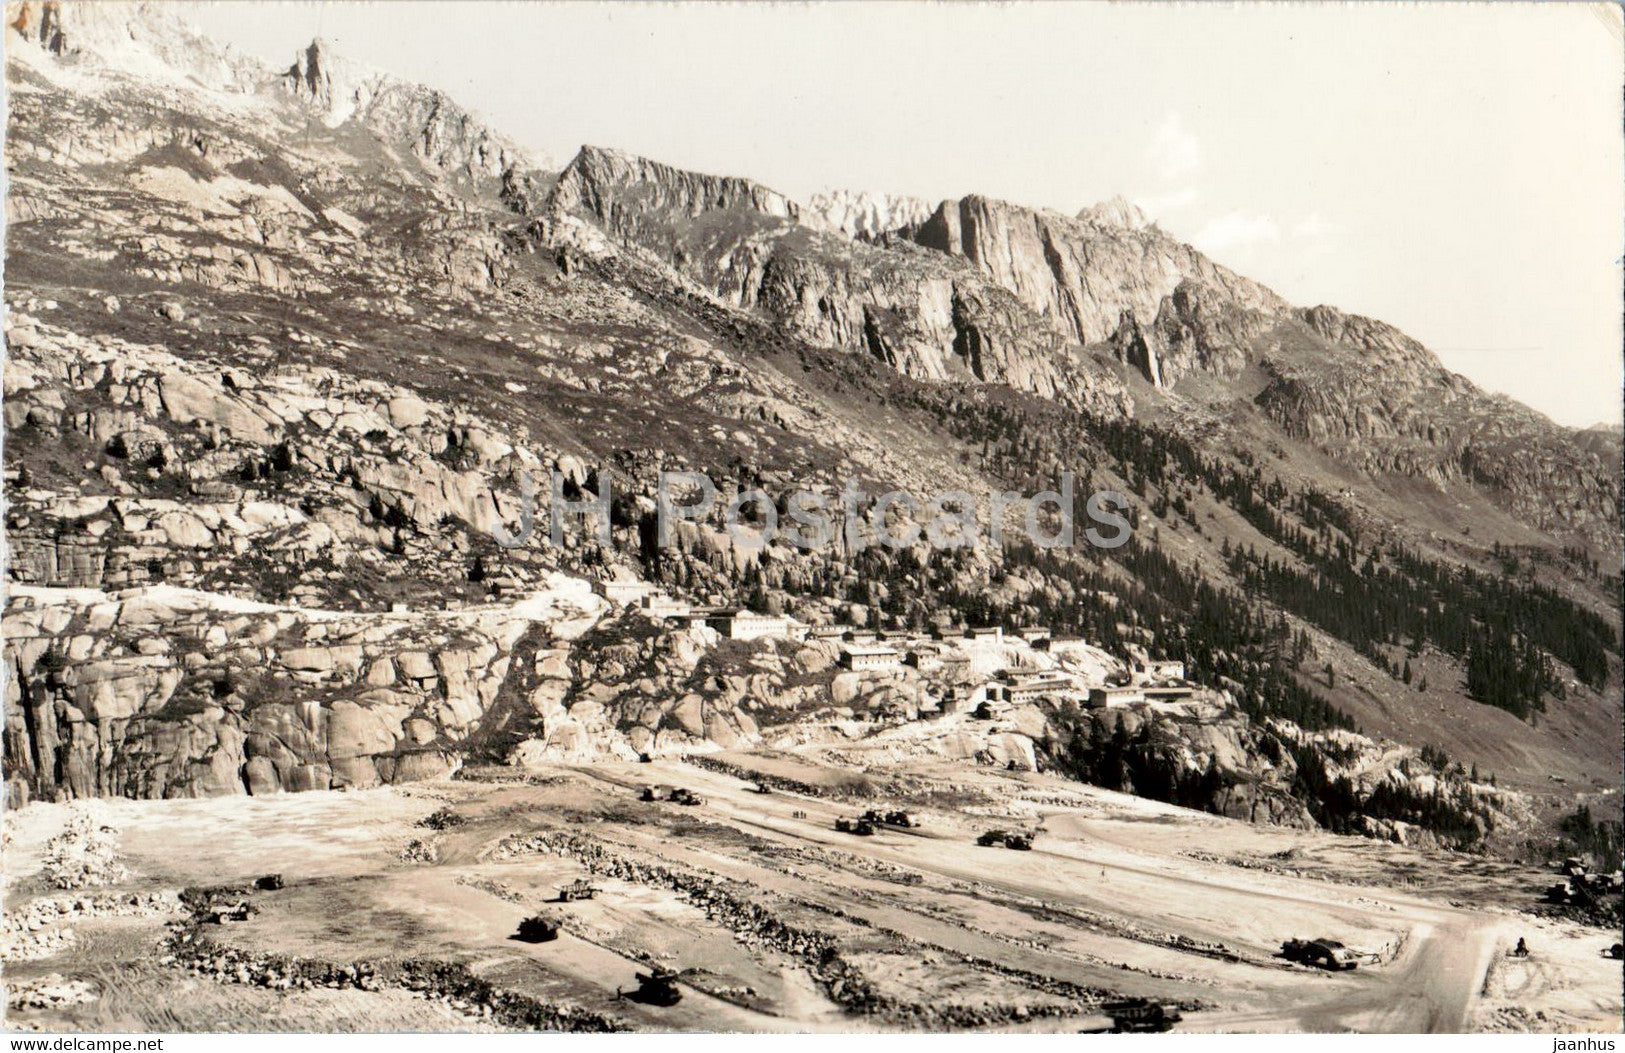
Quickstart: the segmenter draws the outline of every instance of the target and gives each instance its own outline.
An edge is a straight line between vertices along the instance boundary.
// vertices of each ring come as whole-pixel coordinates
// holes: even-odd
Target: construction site
[[[1537,916],[1550,874],[1478,857],[1227,820],[1029,772],[928,763],[866,776],[792,755],[734,753],[699,764],[676,760],[569,767],[486,781],[480,774],[409,786],[276,797],[38,805],[7,815],[9,1026],[43,1030],[514,1030],[889,1031],[893,1030],[1156,1031],[1461,1031],[1617,1029],[1621,1012],[1617,935],[1567,919]],[[96,863],[63,885],[62,837],[76,828],[97,832]]]

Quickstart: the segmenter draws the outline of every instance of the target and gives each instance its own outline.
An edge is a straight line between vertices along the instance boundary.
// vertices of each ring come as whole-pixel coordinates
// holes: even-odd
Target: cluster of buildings
[[[619,605],[636,607],[655,617],[665,620],[704,624],[728,639],[751,640],[768,637],[779,637],[801,640],[807,639],[809,627],[793,617],[756,612],[743,607],[721,606],[695,606],[671,598],[648,582],[611,580],[597,583],[598,591],[609,601]]]
[[[670,598],[653,585],[640,581],[600,581],[598,589],[609,602],[638,608],[657,618],[706,625],[727,639],[746,641],[763,638],[812,639],[838,644],[840,665],[851,672],[882,674],[907,666],[955,685],[944,688],[937,709],[943,715],[964,710],[984,719],[998,716],[1015,706],[1045,698],[1068,700],[1090,708],[1156,707],[1188,702],[1202,690],[1186,680],[1183,662],[1133,655],[1127,675],[1106,683],[1087,683],[1078,675],[1059,669],[1002,668],[973,688],[972,659],[963,644],[1021,642],[1036,650],[1051,650],[1051,630],[1041,627],[939,627],[927,633],[898,630],[874,630],[848,626],[810,626],[790,616],[761,613],[737,606],[695,606]]]

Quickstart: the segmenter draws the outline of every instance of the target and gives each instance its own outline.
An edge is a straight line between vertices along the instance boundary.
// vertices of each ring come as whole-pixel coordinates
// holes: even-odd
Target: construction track
[[[1375,885],[1376,874],[1349,872],[1343,884],[1215,861],[1255,859],[1295,846],[1357,867],[1371,844],[1309,832],[1254,827],[1035,775],[924,765],[910,773],[919,791],[907,800],[757,791],[751,780],[678,761],[552,769],[534,782],[462,782],[358,793],[186,802],[108,802],[136,888],[232,883],[277,869],[287,887],[255,894],[257,913],[243,924],[208,927],[208,938],[252,955],[330,963],[447,962],[514,1004],[556,1007],[623,1028],[740,1031],[941,1029],[1076,1031],[1096,1020],[1102,999],[1136,995],[1183,1008],[1180,1030],[1456,1032],[1507,1016],[1494,998],[1563,991],[1559,1020],[1569,1028],[1618,1026],[1620,966],[1595,958],[1603,935],[1494,908],[1468,909],[1429,895],[1424,879],[1399,892]],[[1287,936],[1334,937],[1375,956],[1357,971],[1333,974],[1285,962],[1276,952]],[[20,812],[9,857],[26,896],[30,859],[62,816],[50,805]],[[681,969],[682,1002],[664,1009],[616,997],[653,963]],[[835,818],[880,806],[908,808],[923,825],[860,837],[835,831]],[[563,917],[563,935],[543,945],[513,940],[520,919],[546,909]],[[1038,831],[1031,852],[975,845],[980,831],[1016,827]],[[707,799],[699,808],[636,799],[646,783],[686,786]],[[1537,949],[1532,965],[1498,974],[1490,967],[1521,934]],[[554,904],[557,888],[586,875],[603,889],[595,900]],[[433,862],[405,862],[402,848],[416,838],[434,843]],[[1510,903],[1509,890],[1486,889],[1473,903]],[[376,1001],[379,992],[346,989],[327,997]],[[95,1026],[95,1005],[62,1022]],[[48,959],[18,969],[70,973]],[[419,825],[436,811],[459,820]],[[1461,861],[1439,856],[1441,874]],[[500,1016],[468,1019],[502,1027]]]

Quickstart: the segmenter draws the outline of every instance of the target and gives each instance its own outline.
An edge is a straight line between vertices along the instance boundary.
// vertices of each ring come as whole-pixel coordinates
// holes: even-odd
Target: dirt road
[[[1079,981],[1109,982],[1128,993],[1216,1002],[1212,987],[1222,985],[1236,1006],[1186,1014],[1189,1030],[1283,1030],[1391,1032],[1458,1032],[1464,1029],[1505,921],[1501,915],[1469,912],[1404,893],[1348,886],[1214,865],[1150,850],[1144,827],[1159,815],[1130,820],[1081,817],[1060,809],[1040,809],[1043,833],[1030,853],[979,848],[970,843],[977,823],[961,817],[932,815],[920,831],[884,830],[869,838],[835,833],[833,818],[854,809],[839,802],[784,793],[761,795],[739,779],[677,764],[658,764],[625,771],[583,770],[590,777],[608,779],[621,791],[637,778],[690,786],[708,797],[706,816],[785,844],[813,844],[921,872],[929,881],[973,886],[985,904],[1002,896],[1039,900],[1049,908],[1110,916],[1118,932],[1097,932],[1089,942],[1124,953],[1123,931],[1141,930],[1135,951],[1149,970],[1159,934],[1192,941],[1179,963],[1180,977],[1155,980],[1110,969],[1080,970],[1050,949],[1003,953],[1012,964]],[[1286,964],[1275,956],[1281,940],[1292,935],[1335,935],[1362,949],[1401,948],[1393,958],[1336,976]],[[945,924],[894,896],[883,908],[864,902],[859,913],[923,941],[981,955],[988,952],[988,939],[962,923]],[[765,887],[816,900],[821,894],[782,876],[750,874]],[[1196,846],[1205,842],[1201,826],[1212,825],[1231,836],[1245,836],[1245,826],[1200,818],[1184,840]],[[953,895],[933,888],[930,897],[940,904]],[[1206,944],[1221,945],[1216,957],[1201,955]],[[698,859],[682,847],[667,852]]]
[[[218,935],[252,949],[338,962],[411,956],[461,962],[500,989],[602,1012],[637,1029],[760,1031],[919,1030],[956,1011],[955,1028],[1074,1032],[1095,1020],[1101,999],[1137,995],[1181,1006],[1184,1031],[1449,1032],[1477,1029],[1612,1029],[1620,1019],[1619,966],[1600,957],[1604,933],[1496,908],[1507,899],[1503,870],[1405,848],[1406,888],[1382,884],[1395,871],[1374,841],[1240,823],[1040,776],[958,766],[917,769],[908,799],[756,793],[754,783],[678,761],[550,769],[534,782],[452,782],[401,789],[234,800],[99,803],[139,887],[237,883],[274,870],[287,878],[285,889],[256,895],[257,916]],[[162,999],[203,982],[147,962],[135,974],[127,949],[103,960],[94,922],[77,953],[28,965],[28,971],[89,975],[109,991],[152,989],[151,1019],[167,1019]],[[13,895],[37,895],[40,853],[66,810],[49,805],[17,812],[7,856]],[[1333,974],[1284,961],[1277,952],[1287,937],[1331,937],[1374,956],[1356,971]],[[546,850],[561,835],[636,866],[591,871],[602,892],[595,900],[558,904],[557,888],[587,874],[591,855]],[[618,999],[654,963],[681,970],[682,1002],[664,1009]],[[869,837],[836,831],[835,820],[874,807],[913,810],[918,828],[880,827]],[[359,990],[320,996],[357,1021],[385,1019],[395,1003]],[[564,919],[561,939],[533,946],[512,939],[521,918],[541,911]],[[688,787],[708,799],[698,807],[639,801],[639,787],[654,782]],[[1032,851],[977,846],[977,835],[991,828],[1033,831]],[[1504,949],[1526,933],[1536,955],[1509,963]],[[402,849],[413,840],[433,843],[429,861],[407,862]],[[681,873],[702,883],[678,887],[637,866]],[[844,768],[830,776],[843,793],[863,784]],[[782,934],[812,934],[827,943],[789,945]],[[455,813],[455,823],[423,826],[430,812]],[[689,893],[704,886],[728,891],[729,900]],[[846,977],[832,987],[829,952]]]

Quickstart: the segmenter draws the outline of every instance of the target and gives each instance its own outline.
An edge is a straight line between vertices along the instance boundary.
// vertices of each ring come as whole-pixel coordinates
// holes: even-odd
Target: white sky
[[[445,90],[535,153],[566,161],[582,143],[619,147],[685,167],[751,177],[798,197],[835,186],[913,194],[935,200],[974,192],[1070,212],[1118,192],[1142,204],[1164,227],[1299,304],[1327,303],[1392,322],[1428,344],[1448,366],[1574,426],[1620,419],[1625,168],[1621,137],[1622,37],[1618,6],[1480,4],[1307,6],[845,3],[769,5],[375,3],[206,4],[191,12],[201,27],[247,52],[282,62],[318,33],[354,58]]]

